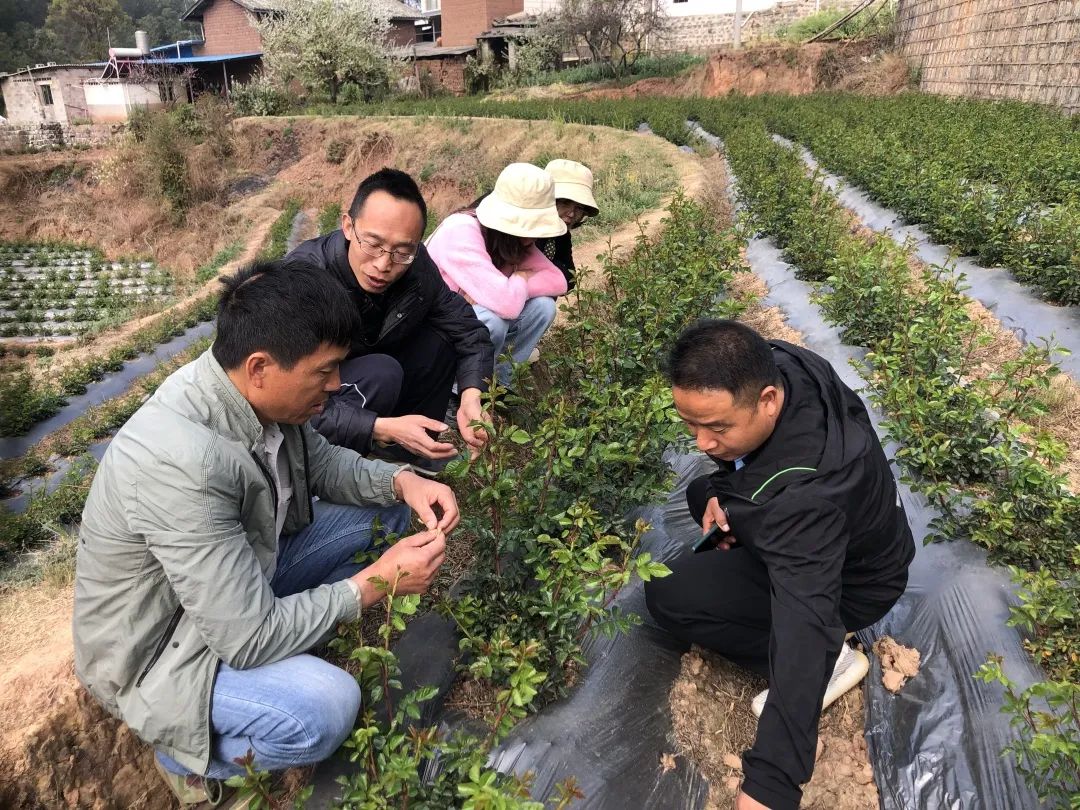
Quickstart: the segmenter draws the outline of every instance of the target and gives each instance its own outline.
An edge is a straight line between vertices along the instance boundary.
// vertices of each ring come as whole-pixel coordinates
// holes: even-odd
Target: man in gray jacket
[[[76,674],[93,695],[157,750],[159,770],[183,803],[220,799],[220,780],[243,771],[234,761],[252,751],[257,768],[273,770],[316,762],[332,754],[351,731],[361,702],[357,682],[345,672],[306,652],[383,596],[371,579],[399,580],[398,594],[426,591],[444,558],[445,535],[458,524],[458,508],[452,490],[403,468],[365,459],[350,449],[332,446],[307,424],[340,384],[337,368],[358,328],[356,311],[337,282],[297,283],[297,270],[274,263],[252,266],[223,281],[215,343],[209,351],[171,375],[116,435],[98,469],[85,507],[78,548],[73,626]],[[378,531],[406,532],[412,508],[428,530],[400,540],[364,569],[353,561],[357,553],[378,545]]]

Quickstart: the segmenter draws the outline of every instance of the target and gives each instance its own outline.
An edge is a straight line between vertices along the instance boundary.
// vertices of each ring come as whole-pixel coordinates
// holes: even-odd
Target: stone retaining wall
[[[900,0],[898,11],[898,44],[903,55],[922,67],[921,88],[928,92],[996,99],[1009,98],[1058,106],[1072,113],[1080,112],[1080,0]]]
[[[55,122],[36,125],[12,125],[0,126],[0,153],[16,153],[76,147],[90,147],[104,144],[117,134],[124,131],[125,125],[95,124],[80,124],[76,125]]]

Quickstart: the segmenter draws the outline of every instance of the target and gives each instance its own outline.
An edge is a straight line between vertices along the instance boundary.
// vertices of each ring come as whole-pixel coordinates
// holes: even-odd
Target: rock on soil
[[[707,810],[729,810],[741,782],[741,753],[753,744],[757,722],[750,708],[750,699],[765,686],[764,681],[709,652],[696,647],[683,656],[681,671],[669,696],[678,753],[694,761],[711,784]],[[864,715],[862,691],[857,687],[823,713],[820,726],[815,771],[811,781],[805,786],[802,807],[812,810],[878,810],[879,799],[863,733]]]
[[[883,684],[891,693],[898,693],[907,681],[918,674],[920,666],[920,652],[913,648],[906,647],[888,636],[884,636],[873,644],[873,652],[881,659]]]

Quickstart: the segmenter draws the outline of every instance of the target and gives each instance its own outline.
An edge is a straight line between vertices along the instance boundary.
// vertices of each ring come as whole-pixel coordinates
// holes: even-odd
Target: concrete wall
[[[903,55],[922,67],[921,89],[929,92],[996,99],[1009,98],[1058,106],[1072,113],[1080,112],[1080,0],[900,0],[898,11],[898,44]]]
[[[47,69],[6,77],[0,84],[4,97],[9,121],[13,124],[38,124],[44,122],[68,123],[74,119],[88,118],[89,116],[81,85],[84,79],[96,74],[95,68],[71,68]],[[42,85],[49,87],[53,102],[50,106],[43,104]]]
[[[142,106],[157,109],[165,106],[157,84],[144,85],[127,83],[114,79],[88,81],[83,85],[91,119],[95,122],[126,122],[133,108]],[[183,98],[182,82],[176,81],[174,85],[174,93],[177,98]]]
[[[679,2],[672,0],[660,0],[660,4],[669,17],[700,16],[710,16],[734,14],[736,4],[735,0],[686,0]],[[780,0],[743,0],[742,9],[744,14],[766,10],[775,6]],[[827,5],[826,0],[822,0],[823,6]]]
[[[489,29],[493,20],[505,17],[523,10],[525,0],[442,0],[442,46],[447,47],[474,45],[479,34]]]
[[[654,46],[659,51],[704,51],[730,45],[733,40],[734,14],[674,15],[669,8],[668,33]],[[744,9],[742,32],[743,42],[769,38],[778,28],[826,9],[850,9],[857,5],[860,0],[780,0],[761,10],[747,12],[752,0],[747,0]]]
[[[262,52],[263,48],[261,36],[253,24],[252,18],[248,11],[233,0],[215,0],[204,11],[203,16],[204,44],[196,50],[196,56]]]

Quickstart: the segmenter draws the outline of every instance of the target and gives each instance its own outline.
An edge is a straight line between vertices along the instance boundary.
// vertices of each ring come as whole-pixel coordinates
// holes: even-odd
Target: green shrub
[[[23,434],[34,424],[55,414],[67,402],[62,396],[39,385],[27,371],[15,371],[0,373],[0,435],[11,436]]]
[[[883,37],[890,37],[895,33],[896,15],[894,7],[888,2],[863,11],[853,17],[827,36],[831,39],[861,39]],[[819,12],[779,28],[774,32],[777,37],[796,42],[801,42],[818,35],[850,13],[849,9],[827,9]]]
[[[325,235],[339,228],[341,223],[342,207],[339,203],[330,203],[320,211],[317,224],[319,235]]]
[[[349,141],[341,139],[335,139],[328,142],[325,152],[326,161],[334,165],[338,165],[342,163],[347,155],[351,144]]]
[[[292,104],[292,99],[286,91],[278,87],[265,75],[261,74],[245,84],[234,84],[230,93],[230,98],[238,116],[277,116],[286,114]]]
[[[977,677],[984,682],[1003,686],[1006,700],[1001,712],[1010,715],[1010,723],[1019,736],[1005,748],[1003,755],[1013,758],[1020,773],[1049,807],[1076,808],[1080,799],[1080,685],[1073,681],[1052,681],[1036,683],[1022,691],[1003,673],[1000,656],[992,656],[978,671]]]

